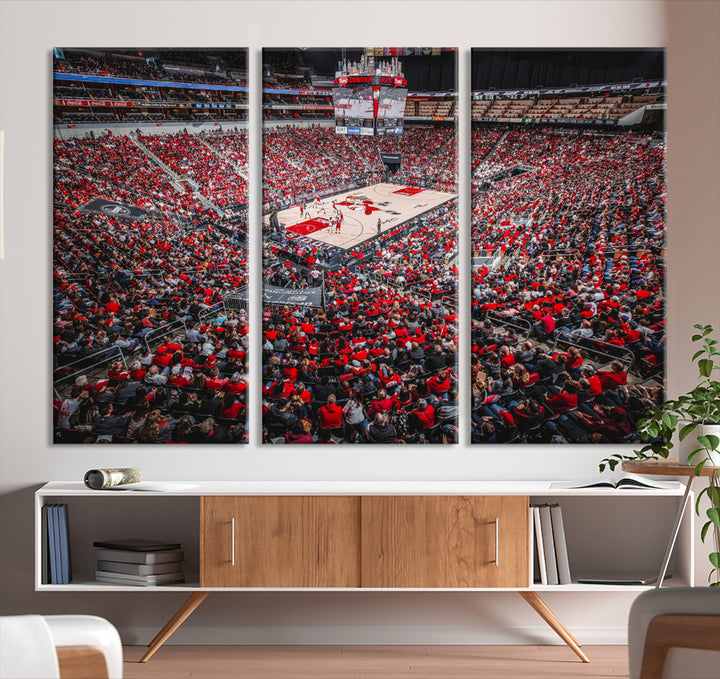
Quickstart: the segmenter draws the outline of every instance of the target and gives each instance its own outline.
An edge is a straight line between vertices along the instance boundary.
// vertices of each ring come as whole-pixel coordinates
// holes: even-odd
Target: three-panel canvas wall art
[[[263,444],[372,445],[482,443],[632,443],[639,418],[664,399],[665,121],[666,88],[663,50],[471,50],[471,106],[458,102],[458,50],[451,47],[341,48],[269,48],[262,51],[262,83],[251,83],[245,49],[55,49],[53,56],[53,427],[55,443],[162,444],[248,443],[251,418],[261,419]],[[252,316],[249,261],[258,262],[261,281],[261,317]],[[254,172],[248,153],[250,138],[262,139],[262,173]],[[261,90],[262,124],[257,130],[249,123],[252,92]],[[471,112],[469,149],[458,149],[458,124],[465,124],[461,110]],[[262,202],[261,219],[249,218],[249,191]],[[460,181],[459,159],[469,154],[470,177]],[[249,362],[261,362],[259,382],[249,381]],[[470,216],[457,211],[463,194],[470,199]],[[250,253],[251,239],[262,251]]]

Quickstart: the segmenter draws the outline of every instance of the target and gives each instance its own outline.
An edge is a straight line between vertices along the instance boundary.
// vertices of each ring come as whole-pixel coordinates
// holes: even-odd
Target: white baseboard
[[[292,626],[240,627],[229,626],[217,627],[189,627],[179,629],[166,644],[174,645],[388,645],[562,645],[560,638],[548,627],[541,624],[537,626],[527,626],[508,628],[474,628],[466,626],[414,627],[349,626],[305,627]],[[571,631],[581,645],[627,645],[627,626],[614,626],[610,627],[575,627]],[[123,643],[130,645],[146,644],[158,631],[147,627],[119,628]]]

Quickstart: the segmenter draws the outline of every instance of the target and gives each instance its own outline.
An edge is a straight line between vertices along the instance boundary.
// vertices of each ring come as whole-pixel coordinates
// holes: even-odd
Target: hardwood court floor
[[[381,219],[381,232],[384,232],[448,201],[455,198],[457,194],[448,193],[427,189],[413,195],[404,195],[397,192],[407,188],[402,185],[381,183],[352,191],[346,191],[322,199],[319,210],[314,201],[308,201],[308,210],[311,217],[330,218],[333,200],[342,212],[344,217],[340,234],[326,228],[312,233],[309,237],[316,241],[345,249],[351,248],[377,235],[377,220]],[[278,220],[281,225],[288,227],[304,222],[306,218],[302,217],[298,205],[278,212]],[[372,204],[372,212],[368,215],[361,204],[365,199]],[[356,201],[355,209],[348,204]],[[263,221],[269,224],[269,216]]]
[[[429,679],[507,679],[628,678],[627,646],[585,646],[584,650],[591,660],[589,664],[580,662],[568,648],[563,646],[163,646],[145,665],[137,662],[146,649],[138,646],[125,646],[124,679],[402,679],[407,677]]]

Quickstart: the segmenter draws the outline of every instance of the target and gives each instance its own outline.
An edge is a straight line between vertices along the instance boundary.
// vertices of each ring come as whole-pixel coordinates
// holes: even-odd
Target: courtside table
[[[675,458],[669,458],[665,460],[643,460],[623,461],[622,466],[623,471],[651,476],[687,477],[685,492],[678,510],[656,585],[656,588],[661,588],[676,541],[684,513],[687,506],[692,484],[696,476],[710,477],[709,484],[718,485],[718,476],[720,469],[709,464],[705,465],[699,475],[695,474],[695,465],[683,465]]]

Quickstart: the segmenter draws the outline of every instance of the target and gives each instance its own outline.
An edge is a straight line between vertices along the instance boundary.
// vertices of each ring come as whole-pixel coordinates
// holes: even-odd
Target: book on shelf
[[[618,574],[602,576],[591,576],[578,578],[578,583],[582,584],[601,585],[632,586],[652,585],[658,582],[658,573],[652,574],[624,573],[626,574]],[[672,578],[671,574],[665,574],[665,579]]]
[[[103,560],[98,560],[97,567],[99,571],[111,572],[120,574],[141,575],[155,575],[173,573],[182,573],[183,561],[151,564],[140,564]]]
[[[541,505],[539,508],[543,542],[543,546],[546,564],[548,585],[555,585],[559,584],[558,571],[556,557],[551,514],[549,505]]]
[[[96,548],[95,549],[97,559],[102,560],[119,562],[137,564],[155,564],[182,561],[184,558],[184,549],[172,549],[148,552],[116,549]]]
[[[660,490],[675,490],[678,486],[678,482],[658,481],[637,474],[626,473],[622,474],[609,474],[594,478],[581,480],[553,482],[550,489],[580,489],[603,488],[622,490],[653,489]]]
[[[562,585],[571,584],[571,578],[569,560],[561,506],[557,504],[550,505],[550,510],[558,574],[559,584]]]
[[[69,516],[67,504],[60,504],[57,509],[58,511],[59,537],[60,561],[60,584],[69,584],[72,579],[72,571],[70,550],[69,537]]]
[[[176,543],[164,542],[147,539],[130,538],[128,539],[123,539],[104,541],[94,541],[93,546],[99,548],[114,549],[138,552],[152,552],[170,550],[176,550],[181,548],[181,543]]]
[[[48,533],[48,505],[43,505],[41,508],[41,542],[42,546],[41,553],[41,580],[42,584],[50,584],[50,554]]]
[[[126,574],[97,570],[95,576],[95,581],[111,584],[121,584],[141,586],[149,586],[185,583],[185,575],[181,572],[150,575],[138,575]]]
[[[542,585],[559,585],[572,584],[566,538],[561,507],[557,504],[531,505],[534,541],[531,539],[534,563],[533,576],[533,581],[537,580]]]
[[[41,579],[43,584],[69,584],[72,578],[72,570],[70,550],[70,540],[68,514],[68,506],[64,504],[52,504],[42,506],[42,521],[41,525],[42,537],[42,568]]]
[[[539,583],[547,586],[548,582],[547,570],[544,551],[544,546],[542,530],[542,524],[540,518],[540,506],[533,506],[533,520],[535,531],[535,541],[536,551],[539,569]]]
[[[47,510],[48,522],[48,542],[47,547],[49,554],[49,584],[59,584],[59,573],[60,569],[59,564],[59,534],[56,507],[57,506],[53,504],[48,506]]]

